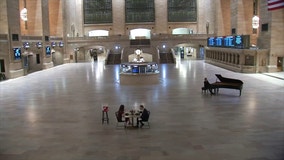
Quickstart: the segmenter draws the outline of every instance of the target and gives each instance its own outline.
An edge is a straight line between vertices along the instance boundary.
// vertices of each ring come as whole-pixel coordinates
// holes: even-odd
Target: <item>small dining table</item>
[[[139,119],[141,115],[141,111],[139,110],[130,110],[132,111],[128,111],[124,113],[123,117],[126,119],[128,118],[129,119],[131,123],[130,127],[137,127],[138,123],[138,119]],[[136,118],[136,126],[134,126],[134,121]],[[129,127],[128,124],[127,127]]]

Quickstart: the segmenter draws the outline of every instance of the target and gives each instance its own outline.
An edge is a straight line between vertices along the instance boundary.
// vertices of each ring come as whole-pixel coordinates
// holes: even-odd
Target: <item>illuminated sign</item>
[[[249,48],[250,44],[250,39],[249,35],[240,35],[232,36],[233,35],[229,36],[209,37],[207,40],[207,46],[210,47],[214,47],[231,48],[235,48],[242,49]]]

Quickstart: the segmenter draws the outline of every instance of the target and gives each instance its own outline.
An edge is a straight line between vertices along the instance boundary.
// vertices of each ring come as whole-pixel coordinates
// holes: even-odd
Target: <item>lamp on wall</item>
[[[255,15],[254,17],[253,15],[252,22],[252,28],[254,29],[258,29],[259,25],[259,17]]]
[[[36,46],[38,49],[42,48],[42,42],[38,42],[37,41]]]
[[[252,22],[253,34],[257,34],[257,30],[259,27],[259,17],[255,15],[254,17],[253,15]]]
[[[257,34],[257,30],[259,27],[259,19],[261,19],[257,16],[258,14],[258,0],[253,0],[253,14],[254,16],[252,18],[252,22],[253,34]]]
[[[53,48],[57,46],[57,43],[55,42],[51,42],[52,49]]]
[[[27,15],[27,10],[28,9],[24,8],[20,11],[20,16],[23,21],[27,21],[28,20]]]
[[[59,42],[58,46],[61,47],[65,46],[64,45],[64,42]]]
[[[24,42],[23,45],[24,48],[26,49],[30,48],[30,43],[28,42]]]
[[[28,19],[27,16],[28,12],[26,6],[26,0],[24,0],[24,8],[20,11],[20,15],[21,19],[25,22],[25,29],[27,29],[27,23]]]

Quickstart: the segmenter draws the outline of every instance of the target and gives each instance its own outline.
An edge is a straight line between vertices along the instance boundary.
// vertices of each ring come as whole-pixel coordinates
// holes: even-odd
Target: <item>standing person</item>
[[[141,124],[140,127],[141,129],[144,125],[143,121],[148,121],[149,117],[149,114],[147,109],[142,105],[140,105],[140,109],[142,113],[140,117],[137,121],[137,127],[139,127],[139,122]]]
[[[204,81],[204,85],[205,91],[207,88],[210,92],[212,96],[214,94],[212,90],[212,87],[207,78],[205,76]]]

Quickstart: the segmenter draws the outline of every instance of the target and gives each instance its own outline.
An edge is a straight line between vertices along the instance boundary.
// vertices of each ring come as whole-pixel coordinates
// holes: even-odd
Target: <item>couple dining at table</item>
[[[123,118],[127,127],[127,125],[134,126],[134,119],[136,119],[136,127],[139,127],[139,123],[141,129],[144,125],[143,121],[147,121],[149,117],[148,110],[142,105],[139,106],[139,110],[135,110],[125,111],[125,107],[124,105],[120,105],[118,112],[118,119],[122,121],[123,121]]]

